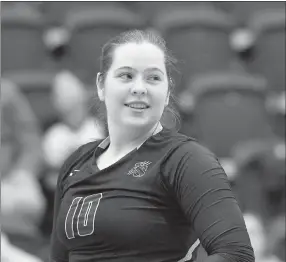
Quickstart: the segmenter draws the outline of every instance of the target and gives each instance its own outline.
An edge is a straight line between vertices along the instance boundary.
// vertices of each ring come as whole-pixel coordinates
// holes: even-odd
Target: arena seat
[[[93,9],[105,7],[121,6],[125,5],[125,2],[105,1],[42,1],[41,6],[41,10],[46,19],[48,20],[50,24],[55,25],[62,25],[64,22],[67,14],[70,12],[78,11],[84,9]]]
[[[172,9],[167,12],[161,13],[154,19],[154,27],[160,32],[161,32],[167,43],[167,47],[171,50],[174,55],[179,61],[179,69],[181,72],[182,77],[179,76],[175,79],[177,83],[176,94],[180,93],[186,86],[187,78],[196,74],[216,70],[228,69],[233,60],[234,55],[229,42],[229,35],[235,26],[234,21],[224,13],[209,7],[199,7],[188,10],[183,8]]]
[[[181,8],[185,10],[191,10],[192,8],[213,6],[213,3],[210,1],[157,1],[132,1],[128,2],[125,2],[129,4],[131,10],[132,10],[142,16],[147,20],[148,26],[152,27],[154,18],[159,14],[163,12],[168,12],[171,10],[178,9],[176,8]]]
[[[270,88],[275,92],[281,92],[285,91],[285,8],[281,10],[262,11],[254,13],[248,22],[248,26],[251,30],[256,38],[254,49],[254,56],[253,60],[249,62],[249,70],[254,73],[258,73],[264,75],[267,79],[269,83]]]
[[[52,84],[55,76],[55,72],[40,70],[24,70],[26,71],[9,72],[3,75],[8,79],[18,85],[20,89],[27,98],[36,116],[43,131],[44,131],[53,123],[57,120],[57,113],[53,106],[53,104],[50,96]]]
[[[213,151],[219,157],[226,158],[230,157],[232,147],[239,142],[250,140],[254,138],[267,138],[273,136],[272,129],[265,105],[267,90],[267,84],[264,78],[239,72],[206,73],[191,80],[187,90],[180,96],[185,99],[189,97],[190,104],[190,113],[187,109],[188,105],[184,107],[184,111],[182,114],[183,122],[181,132],[195,137]],[[183,103],[187,104],[188,100]]]
[[[69,63],[73,71],[79,71],[81,70],[87,72],[87,77],[90,81],[95,79],[96,75],[99,70],[99,61],[101,54],[101,50],[103,46],[110,38],[115,36],[124,31],[134,29],[143,29],[146,23],[139,17],[127,9],[114,6],[111,8],[100,8],[70,12],[66,18],[65,25],[70,33],[69,50]]]
[[[280,9],[285,10],[285,1],[214,1],[214,5],[217,7],[233,16],[234,19],[241,25],[245,25],[245,23],[255,12],[260,11],[266,10]]]
[[[17,6],[9,6],[1,10],[1,56],[2,72],[9,70],[28,69],[34,69],[43,68],[48,59],[48,54],[43,39],[43,35],[45,28],[45,22],[40,13],[38,13],[35,9],[25,6],[25,8],[15,5]]]

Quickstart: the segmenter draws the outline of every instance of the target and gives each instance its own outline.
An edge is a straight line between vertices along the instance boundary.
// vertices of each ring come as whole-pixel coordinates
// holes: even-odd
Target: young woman
[[[52,237],[51,260],[58,262],[135,262],[161,262],[194,261],[194,256],[191,251],[188,258],[184,258],[188,251],[193,250],[200,243],[209,255],[203,262],[214,262],[235,261],[254,262],[253,251],[241,212],[229,186],[226,174],[213,154],[194,140],[164,126],[165,113],[171,111],[169,107],[173,87],[172,76],[173,60],[168,53],[163,39],[153,33],[138,30],[124,33],[108,42],[103,48],[101,60],[101,71],[97,76],[97,86],[98,96],[105,107],[109,135],[106,139],[86,144],[73,153],[62,167],[58,181],[55,199],[54,224]]]

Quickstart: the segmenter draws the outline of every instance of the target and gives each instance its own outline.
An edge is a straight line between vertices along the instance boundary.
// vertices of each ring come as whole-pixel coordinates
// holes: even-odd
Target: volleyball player
[[[173,85],[172,78],[173,60],[168,53],[163,39],[154,33],[136,30],[124,33],[109,41],[103,48],[101,60],[101,70],[97,77],[97,90],[99,98],[106,108],[106,117],[109,135],[106,139],[85,144],[72,154],[62,167],[58,181],[55,199],[54,222],[52,237],[51,260],[58,262],[159,262],[195,261],[192,253],[184,260],[188,250],[193,250],[200,242],[208,254],[203,262],[215,262],[234,261],[254,262],[253,251],[241,212],[231,190],[225,173],[214,154],[193,139],[165,126],[165,113],[170,112]]]

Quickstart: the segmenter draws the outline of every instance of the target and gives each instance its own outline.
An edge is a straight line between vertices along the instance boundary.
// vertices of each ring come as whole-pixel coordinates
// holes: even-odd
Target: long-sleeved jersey
[[[100,171],[96,164],[96,159],[109,145],[108,139],[90,143],[79,148],[65,163],[59,176],[55,199],[54,225],[53,229],[51,259],[57,262],[134,262],[176,262],[184,258],[190,248],[199,239],[201,244],[209,255],[217,254],[221,256],[221,261],[254,262],[253,251],[241,212],[231,190],[225,173],[214,154],[193,139],[166,129],[146,140],[140,148],[132,151],[115,163]]]

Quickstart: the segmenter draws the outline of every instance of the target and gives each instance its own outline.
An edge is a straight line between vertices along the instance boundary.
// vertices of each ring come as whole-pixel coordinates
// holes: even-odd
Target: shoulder
[[[176,190],[184,189],[184,185],[203,185],[205,186],[211,184],[211,186],[217,185],[219,181],[223,181],[223,184],[226,180],[226,175],[215,154],[206,147],[197,141],[193,139],[188,139],[176,144],[176,146],[172,148],[164,159],[160,167],[160,179],[167,189],[170,187]],[[200,188],[201,186],[197,187]]]
[[[215,154],[209,149],[194,138],[190,137],[187,136],[176,132],[177,133],[173,133],[169,136],[170,140],[170,144],[172,144],[171,150],[170,150],[168,155],[167,156],[167,160],[175,160],[179,161],[183,158],[186,158],[200,161],[210,159],[218,160]]]
[[[188,174],[198,175],[210,170],[219,168],[221,170],[222,168],[220,164],[218,159],[214,153],[205,146],[200,143],[194,139],[189,138],[181,141],[179,143],[175,143],[175,146],[169,152],[166,156],[161,166],[163,173],[176,175],[184,173],[190,173]]]
[[[60,182],[65,179],[66,175],[73,166],[78,164],[80,161],[84,161],[85,157],[90,155],[102,141],[102,138],[101,140],[97,140],[92,142],[87,143],[81,146],[70,155],[64,162],[60,171],[59,178],[59,182]]]
[[[205,146],[196,141],[187,141],[181,145],[178,149],[176,153],[180,157],[184,157],[188,159],[190,161],[200,163],[214,162],[218,162],[218,158],[217,157],[212,151]]]
[[[102,139],[100,140],[98,140],[84,144],[81,146],[71,154],[69,158],[64,162],[67,163],[67,164],[76,162],[79,158],[81,158],[86,155],[91,153],[102,141]]]
[[[195,140],[190,140],[183,142],[177,149],[177,154],[182,154],[194,157],[203,156],[208,156],[215,157],[215,154],[209,149],[208,148],[197,141]]]

